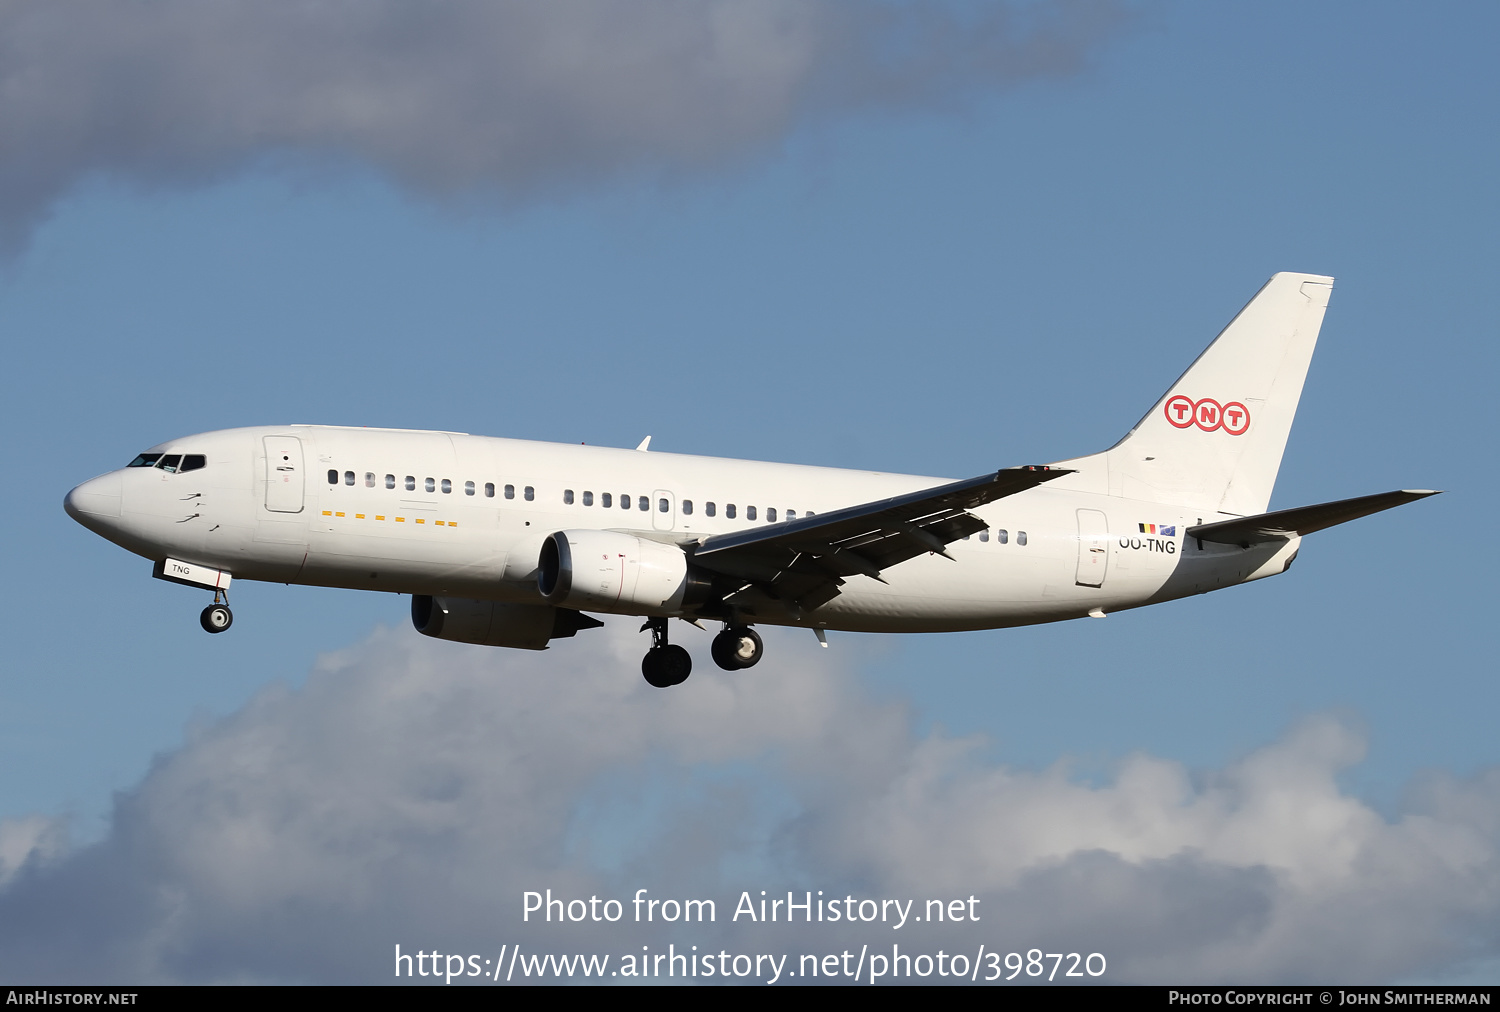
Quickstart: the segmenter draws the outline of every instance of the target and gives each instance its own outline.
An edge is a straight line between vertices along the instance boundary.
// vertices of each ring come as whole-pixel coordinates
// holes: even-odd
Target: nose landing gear
[[[200,624],[206,632],[214,634],[220,633],[230,628],[233,618],[227,603],[227,595],[221,590],[216,590],[214,603],[204,609],[200,615]]]
[[[762,658],[764,650],[761,638],[753,629],[747,626],[727,627],[713,639],[711,646],[711,654],[716,664],[724,670],[739,670],[754,666]]]
[[[667,618],[649,618],[641,629],[651,629],[653,645],[642,660],[642,672],[645,679],[653,687],[664,688],[680,684],[690,676],[692,665],[691,657],[684,647],[669,644],[667,638]]]

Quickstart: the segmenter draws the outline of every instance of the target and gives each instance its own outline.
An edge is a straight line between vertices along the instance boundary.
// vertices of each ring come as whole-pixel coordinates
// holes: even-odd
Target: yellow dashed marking
[[[372,518],[378,521],[385,521],[389,519],[399,523],[407,522],[408,518],[401,516],[388,517],[382,514],[376,514]],[[458,523],[454,521],[432,520],[434,526],[458,527]],[[348,515],[344,512],[326,510],[321,511],[323,516],[333,516],[344,518]],[[429,521],[425,518],[412,518],[412,522],[419,524],[425,524]],[[369,515],[362,513],[355,513],[352,518],[359,519],[368,519]]]

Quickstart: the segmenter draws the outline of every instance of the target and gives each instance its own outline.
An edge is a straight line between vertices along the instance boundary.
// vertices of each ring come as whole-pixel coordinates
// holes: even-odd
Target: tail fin
[[[1101,470],[1107,470],[1110,494],[1243,516],[1266,512],[1334,279],[1309,274],[1277,273],[1123,439],[1104,453],[1061,464],[1088,473],[1097,481]]]

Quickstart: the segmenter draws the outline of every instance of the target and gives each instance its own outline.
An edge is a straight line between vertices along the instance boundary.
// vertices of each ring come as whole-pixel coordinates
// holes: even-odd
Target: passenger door
[[[304,507],[305,482],[302,443],[296,436],[266,436],[263,440],[266,454],[265,473],[266,479],[265,506],[268,511],[283,513],[301,513]]]
[[[1078,555],[1076,585],[1088,587],[1102,587],[1107,571],[1109,551],[1109,536],[1106,516],[1101,511],[1089,509],[1077,509],[1078,535]]]

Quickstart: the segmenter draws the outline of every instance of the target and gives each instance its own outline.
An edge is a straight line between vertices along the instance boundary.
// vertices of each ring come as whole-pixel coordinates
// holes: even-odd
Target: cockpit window
[[[137,456],[127,467],[153,467],[162,456],[160,453],[144,453]]]
[[[180,471],[186,472],[204,468],[206,465],[206,456],[199,454],[183,455]]]
[[[179,454],[169,454],[163,456],[156,466],[169,473],[174,473],[178,471],[182,456]]]

